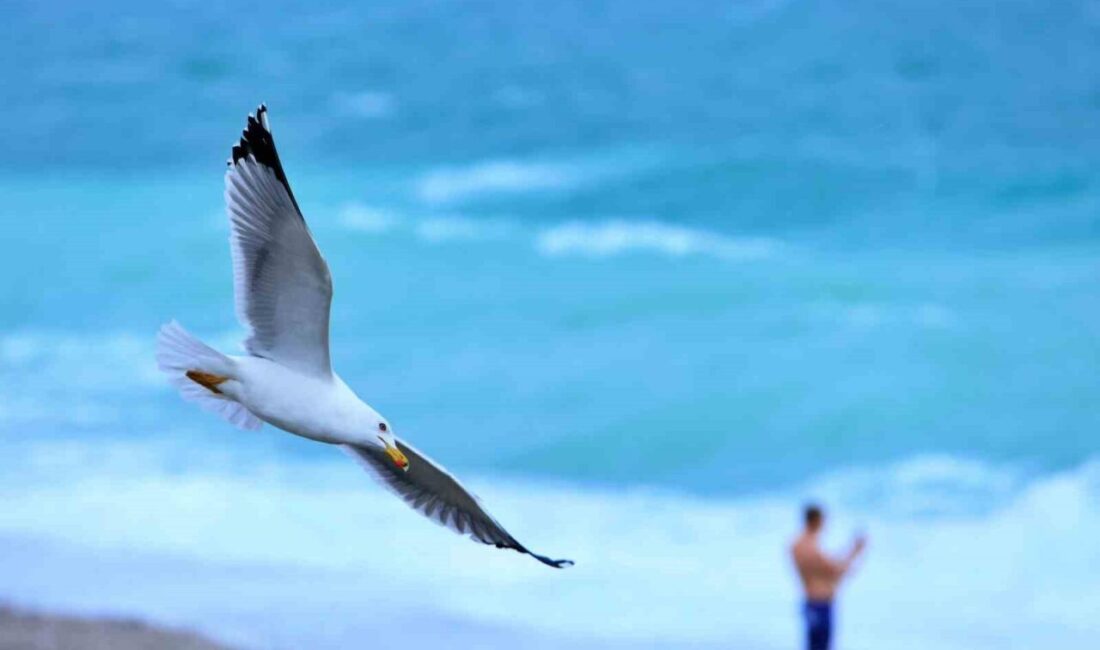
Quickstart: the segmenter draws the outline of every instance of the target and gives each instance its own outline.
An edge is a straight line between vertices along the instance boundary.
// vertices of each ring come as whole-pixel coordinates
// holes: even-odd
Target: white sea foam
[[[440,214],[419,218],[400,216],[395,212],[351,202],[338,211],[339,222],[345,229],[359,233],[378,235],[398,233],[410,233],[419,240],[432,244],[458,242],[483,241],[505,239],[518,232],[513,223],[498,219],[476,219],[454,214]]]
[[[338,221],[346,230],[373,235],[409,232],[422,241],[433,244],[525,238],[539,254],[550,257],[608,257],[630,253],[647,253],[675,257],[702,255],[731,260],[755,260],[773,256],[782,246],[777,240],[759,237],[732,237],[715,232],[651,220],[637,220],[569,221],[542,228],[525,227],[518,223],[502,219],[474,218],[459,214],[448,213],[419,217],[400,216],[394,212],[356,203],[349,203],[339,209]],[[927,322],[942,326],[948,317],[934,305],[921,308],[918,316]]]
[[[471,625],[563,635],[581,644],[646,642],[651,648],[736,642],[743,647],[776,648],[797,644],[796,589],[784,550],[796,526],[799,496],[828,494],[840,503],[826,543],[837,547],[857,524],[869,528],[872,548],[842,600],[841,641],[849,648],[921,648],[1080,647],[1096,630],[1094,616],[1100,605],[1094,567],[1100,566],[1100,551],[1094,543],[1100,512],[1100,464],[1087,464],[1072,472],[1026,480],[1016,470],[943,457],[920,458],[878,471],[860,470],[822,478],[790,493],[717,501],[649,491],[606,491],[471,479],[470,484],[519,538],[537,550],[578,560],[577,567],[557,573],[521,556],[473,544],[427,523],[375,487],[350,463],[284,467],[263,462],[234,472],[172,474],[142,455],[97,444],[96,454],[105,464],[88,464],[83,453],[64,454],[40,468],[43,476],[0,483],[0,535],[80,544],[95,551],[73,575],[30,561],[4,569],[15,596],[58,607],[81,603],[79,584],[100,558],[130,549],[222,566],[265,566],[272,579],[243,603],[237,590],[198,590],[205,602],[196,611],[232,611],[259,620],[289,602],[302,602],[302,581],[326,585],[309,593],[309,615],[269,618],[265,629],[284,638],[308,636],[321,620],[354,620],[363,603],[377,603],[387,611],[419,612],[432,621],[466,621]],[[177,591],[141,584],[148,562],[133,570],[117,559],[110,570],[127,575],[126,590],[99,590],[94,596],[101,609],[116,605],[151,617],[188,608]],[[949,505],[913,518],[906,503],[955,498],[934,486],[944,483],[999,495],[996,507],[963,514]],[[870,490],[876,476],[887,479],[886,491],[926,493],[910,498],[860,502],[837,485],[856,484]],[[192,622],[218,630],[219,618],[211,613]],[[183,580],[154,570],[145,581]],[[352,638],[329,638],[330,647],[346,646]],[[141,464],[110,463],[116,453]],[[277,578],[289,571],[299,578],[285,582]],[[135,592],[148,594],[138,603],[128,597]],[[495,647],[490,635],[478,647]]]
[[[872,509],[899,518],[918,516],[941,516],[984,513],[1008,500],[1024,479],[1017,468],[995,466],[976,460],[943,455],[928,454],[911,458],[903,462],[870,468],[864,467],[834,471],[822,476],[811,486],[813,494],[829,502],[856,509]]]
[[[594,223],[577,221],[568,222],[545,229],[538,234],[535,245],[538,251],[549,256],[579,255],[593,257],[603,257],[627,252],[646,251],[673,256],[710,255],[728,259],[757,259],[770,256],[778,249],[778,242],[764,238],[735,238],[708,231],[654,221],[612,220]]]
[[[578,184],[584,178],[577,167],[562,164],[544,163],[529,163],[506,160],[480,162],[466,167],[451,167],[436,169],[425,174],[417,182],[416,191],[419,198],[428,204],[442,204],[456,202],[486,194],[515,194],[568,189]]]

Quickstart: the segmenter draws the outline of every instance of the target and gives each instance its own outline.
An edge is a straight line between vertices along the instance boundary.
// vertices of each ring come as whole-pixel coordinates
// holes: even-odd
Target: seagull
[[[330,271],[307,226],[276,151],[265,105],[261,105],[248,122],[227,163],[224,195],[231,228],[230,241],[237,318],[248,332],[242,356],[226,355],[199,341],[174,320],[159,328],[156,355],[159,369],[167,374],[183,398],[245,430],[259,430],[265,422],[289,433],[342,448],[380,483],[426,517],[476,541],[526,554],[555,569],[573,565],[572,560],[552,559],[529,550],[502,527],[470,492],[447,470],[397,436],[387,419],[359,398],[331,368],[329,344],[330,307],[333,293]]]

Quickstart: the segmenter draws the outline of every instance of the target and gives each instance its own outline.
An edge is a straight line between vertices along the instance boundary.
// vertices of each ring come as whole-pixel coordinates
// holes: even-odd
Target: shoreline
[[[532,650],[673,650],[719,650],[730,642],[646,634],[599,636],[468,615],[402,592],[404,587],[369,569],[349,570],[262,563],[231,563],[120,549],[98,549],[51,540],[0,535],[0,570],[7,582],[0,590],[0,610],[37,620],[37,639],[18,629],[26,621],[0,619],[0,650],[251,650],[255,648],[335,650],[351,647],[414,648],[439,646],[499,649],[521,647]],[[73,624],[86,627],[76,642],[67,645],[31,644]],[[755,650],[777,650],[781,646],[734,637],[734,645]],[[555,614],[551,598],[547,615]]]

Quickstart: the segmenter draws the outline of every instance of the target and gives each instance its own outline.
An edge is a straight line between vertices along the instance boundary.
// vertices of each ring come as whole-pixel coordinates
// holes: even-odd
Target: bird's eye
[[[378,427],[380,431],[385,432],[388,430],[386,423],[382,422],[383,423],[379,423]]]

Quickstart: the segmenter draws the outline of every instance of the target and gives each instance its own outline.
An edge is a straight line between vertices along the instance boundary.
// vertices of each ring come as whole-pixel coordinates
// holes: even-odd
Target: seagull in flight
[[[478,542],[527,554],[554,568],[572,566],[571,560],[556,560],[530,551],[493,518],[476,497],[440,465],[397,436],[388,420],[359,398],[331,368],[329,345],[330,306],[333,292],[330,273],[299,208],[275,147],[264,104],[250,117],[239,141],[232,149],[225,178],[225,200],[231,227],[230,237],[237,318],[248,331],[244,356],[226,355],[201,342],[174,320],[159,329],[156,353],[158,367],[169,376],[183,398],[217,414],[241,429],[257,430],[266,422],[289,433],[342,448],[388,489],[426,517]]]

